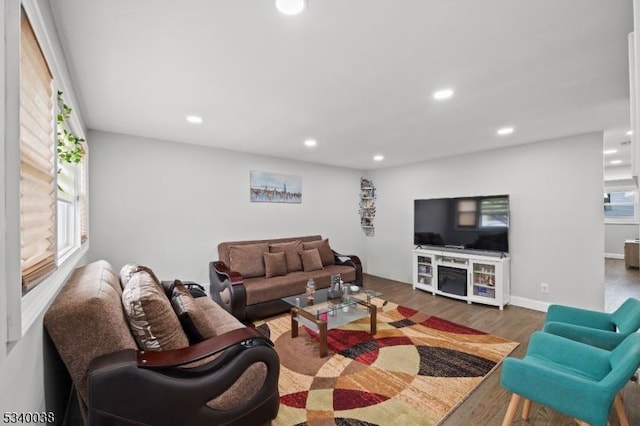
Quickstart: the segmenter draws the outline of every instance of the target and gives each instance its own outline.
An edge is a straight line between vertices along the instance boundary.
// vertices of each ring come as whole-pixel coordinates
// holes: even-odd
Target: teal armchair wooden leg
[[[511,426],[516,415],[517,410],[521,400],[521,396],[513,392],[507,411],[503,420],[502,426]]]
[[[625,412],[621,395],[621,392],[616,395],[616,396],[614,400],[614,407],[616,411],[620,425],[621,426],[629,426],[629,423]]]
[[[531,407],[532,402],[530,399],[526,399],[524,400],[523,409],[522,416],[521,416],[524,421],[529,420]]]

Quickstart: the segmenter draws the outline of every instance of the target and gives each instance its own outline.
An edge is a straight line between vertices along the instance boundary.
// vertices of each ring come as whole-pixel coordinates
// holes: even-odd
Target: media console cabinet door
[[[640,267],[640,253],[639,251],[640,241],[634,240],[625,240],[625,246],[624,250],[625,254],[625,266],[628,270],[628,268],[636,268]]]

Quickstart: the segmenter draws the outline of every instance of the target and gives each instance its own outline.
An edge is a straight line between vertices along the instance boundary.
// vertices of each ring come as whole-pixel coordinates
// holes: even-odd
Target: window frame
[[[634,217],[632,218],[628,217],[624,218],[615,218],[607,217],[604,213],[604,208],[607,204],[611,206],[611,203],[607,203],[603,201],[603,208],[604,224],[636,224],[640,223],[640,191],[635,186],[631,185],[622,185],[620,186],[613,186],[604,188],[604,192],[605,194],[617,192],[634,192]]]
[[[5,74],[4,83],[4,128],[5,146],[3,162],[5,167],[4,184],[3,188],[5,196],[3,201],[5,238],[3,242],[3,270],[0,285],[0,296],[6,296],[4,300],[0,297],[0,324],[7,334],[0,334],[0,343],[18,342],[29,329],[41,319],[44,312],[69,276],[77,266],[86,262],[85,256],[89,248],[89,239],[81,243],[78,249],[67,254],[66,258],[58,260],[58,269],[47,277],[38,285],[26,294],[22,296],[20,257],[21,246],[20,239],[20,150],[19,142],[20,132],[19,118],[20,102],[20,12],[24,9],[50,68],[56,86],[65,92],[66,102],[70,105],[77,105],[63,57],[55,55],[62,51],[49,13],[41,11],[38,0],[23,0],[15,2],[8,2],[4,9],[4,45],[5,51],[3,69]],[[79,111],[75,109],[71,120],[73,129],[84,139],[85,131]],[[9,344],[5,346],[9,352],[15,345]]]

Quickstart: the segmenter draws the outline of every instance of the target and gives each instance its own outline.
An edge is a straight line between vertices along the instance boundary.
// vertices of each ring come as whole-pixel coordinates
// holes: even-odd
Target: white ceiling
[[[627,35],[632,29],[632,0],[310,0],[306,12],[294,17],[278,14],[274,0],[52,0],[51,5],[84,118],[90,128],[360,169],[384,167],[592,131],[606,131],[608,143],[619,145],[629,127],[629,104]],[[452,100],[437,102],[430,97],[434,90],[445,87],[456,89]],[[517,129],[511,136],[497,137],[496,129],[509,124]],[[197,126],[184,121],[188,114],[200,115],[205,121]],[[305,138],[317,139],[316,149],[304,148]],[[380,164],[371,159],[378,152],[386,157]]]

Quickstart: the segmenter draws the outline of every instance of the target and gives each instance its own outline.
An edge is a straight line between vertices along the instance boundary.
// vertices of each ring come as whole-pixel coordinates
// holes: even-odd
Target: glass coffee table
[[[370,290],[360,290],[356,292],[351,292],[346,295],[336,299],[328,299],[329,288],[316,290],[313,304],[307,303],[306,293],[283,298],[281,299],[291,305],[291,338],[297,338],[299,323],[318,333],[319,337],[319,349],[320,357],[325,357],[327,353],[327,331],[367,316],[370,318],[370,334],[375,336],[377,321],[377,306],[371,303],[372,298],[381,296],[383,293]]]

